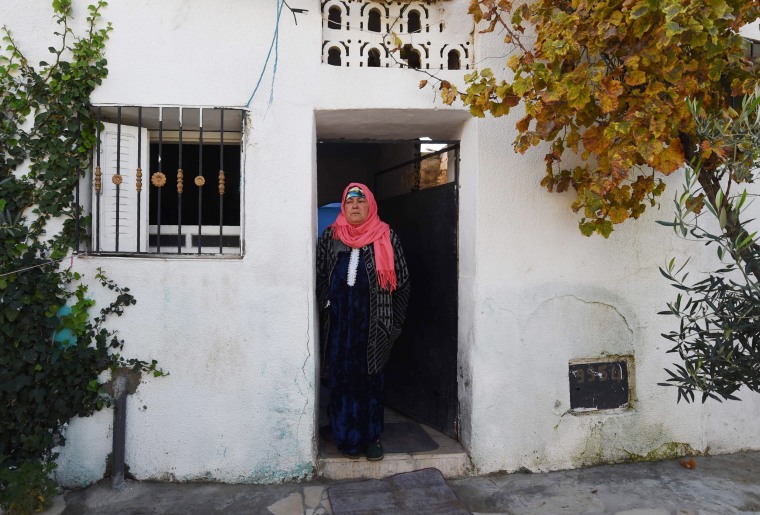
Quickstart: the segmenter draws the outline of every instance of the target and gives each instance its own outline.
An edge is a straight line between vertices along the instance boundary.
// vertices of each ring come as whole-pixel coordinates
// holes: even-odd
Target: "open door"
[[[317,154],[320,173],[318,183],[318,202],[324,212],[331,202],[339,202],[345,184],[356,181],[371,185],[377,199],[380,218],[389,224],[398,235],[404,249],[411,280],[411,291],[405,324],[386,368],[386,405],[406,416],[458,440],[458,398],[457,375],[458,340],[458,200],[457,182],[459,143],[450,141],[424,142],[418,140],[365,140],[350,142],[339,140],[320,142]],[[326,392],[320,395],[321,413],[326,413]],[[325,216],[325,223],[331,223],[335,217],[335,212]]]
[[[406,321],[401,335],[395,344],[386,372],[386,404],[406,415],[432,427],[458,440],[457,338],[458,334],[458,270],[457,237],[458,219],[457,182],[444,184],[378,201],[380,218],[389,223],[400,239],[406,256],[412,287]]]

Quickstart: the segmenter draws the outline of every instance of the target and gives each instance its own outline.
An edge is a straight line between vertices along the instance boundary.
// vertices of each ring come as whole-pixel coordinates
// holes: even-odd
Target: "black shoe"
[[[384,450],[381,443],[379,439],[378,439],[367,447],[366,452],[366,457],[368,461],[378,461],[383,459],[384,455]]]
[[[343,456],[349,459],[354,460],[358,460],[361,456],[359,453],[353,454],[346,452],[344,452],[342,451]]]

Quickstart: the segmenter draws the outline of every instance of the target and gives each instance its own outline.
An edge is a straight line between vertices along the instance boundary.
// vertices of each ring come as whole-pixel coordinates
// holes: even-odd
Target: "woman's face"
[[[368,216],[369,205],[366,198],[358,197],[351,197],[345,201],[344,208],[346,218],[351,225],[358,226],[365,222]]]

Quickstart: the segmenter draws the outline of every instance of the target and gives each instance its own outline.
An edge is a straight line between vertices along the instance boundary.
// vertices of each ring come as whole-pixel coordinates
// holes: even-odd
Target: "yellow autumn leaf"
[[[614,111],[618,108],[619,104],[617,97],[604,93],[599,94],[599,104],[602,113],[609,113]]]
[[[599,103],[602,113],[609,113],[616,110],[619,104],[618,97],[623,93],[624,89],[621,82],[615,79],[611,79],[609,76],[602,80],[600,92],[598,96],[599,100]]]
[[[483,14],[479,4],[479,0],[471,0],[468,10],[468,12],[473,18],[476,24],[483,19]]]
[[[617,206],[609,209],[608,214],[610,221],[614,224],[618,224],[623,222],[629,218],[629,212],[626,208]]]
[[[580,136],[578,131],[574,126],[569,132],[567,136],[567,146],[575,152],[579,151],[578,150],[578,144],[580,140]]]
[[[665,84],[660,81],[655,81],[649,83],[645,92],[648,97],[654,97],[659,94],[666,90]]]
[[[558,82],[555,82],[550,85],[542,96],[544,101],[549,103],[554,102],[560,101],[567,90],[563,84]]]
[[[685,206],[688,211],[696,214],[700,214],[704,206],[704,201],[705,197],[704,194],[700,194],[696,197],[692,196],[687,197],[685,201]]]
[[[627,68],[631,69],[632,68],[638,68],[638,66],[640,61],[640,57],[637,55],[628,55],[623,61],[623,63],[626,67]]]
[[[646,163],[654,167],[655,157],[662,149],[662,142],[652,138],[647,138],[645,139],[638,139],[636,143],[636,149],[639,154]]]
[[[668,142],[668,146],[664,148],[661,152],[657,154],[654,158],[653,166],[663,174],[668,175],[682,166],[685,160],[684,150],[679,139],[675,138]]]
[[[508,102],[494,102],[490,108],[490,112],[492,116],[497,117],[503,116],[509,114],[511,106]]]
[[[517,71],[518,68],[520,64],[520,57],[516,54],[512,54],[509,58],[507,62],[507,66],[513,71]]]
[[[473,116],[481,118],[485,117],[485,114],[482,106],[477,104],[473,104],[471,105],[470,106],[470,112]]]
[[[530,116],[525,116],[517,122],[516,127],[518,131],[522,133],[526,132],[529,128],[530,122],[532,117]]]
[[[589,151],[596,153],[602,153],[607,147],[607,145],[601,131],[598,126],[591,126],[584,132],[582,137],[584,148]]]
[[[646,82],[646,72],[639,70],[634,70],[627,73],[625,77],[625,83],[630,86],[634,86],[642,84]]]

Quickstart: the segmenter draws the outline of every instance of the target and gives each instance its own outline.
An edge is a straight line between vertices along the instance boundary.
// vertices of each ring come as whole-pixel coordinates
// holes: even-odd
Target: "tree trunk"
[[[728,204],[728,199],[723,198],[721,205],[716,204],[717,193],[721,190],[721,186],[717,177],[716,170],[712,170],[703,168],[698,175],[698,180],[708,200],[715,208],[719,214],[722,208],[726,213],[726,222],[722,230],[725,236],[734,242],[741,241],[749,235],[742,225],[738,215]],[[749,272],[754,276],[758,283],[760,283],[760,260],[757,259],[760,254],[760,247],[756,242],[737,250],[739,259],[749,266]],[[738,266],[742,266],[742,263],[737,263]]]
[[[725,236],[735,242],[743,240],[749,235],[741,224],[737,213],[727,207],[728,200],[724,197],[721,205],[716,205],[717,194],[722,189],[719,181],[717,168],[708,166],[703,164],[698,176],[698,180],[708,200],[716,209],[719,214],[722,207],[726,210],[726,223],[722,230]],[[749,271],[760,284],[760,246],[755,242],[739,250],[739,258],[749,265]],[[697,157],[697,147],[691,135],[681,132],[679,135],[684,151],[686,163],[693,163]],[[742,264],[737,262],[738,267]]]

